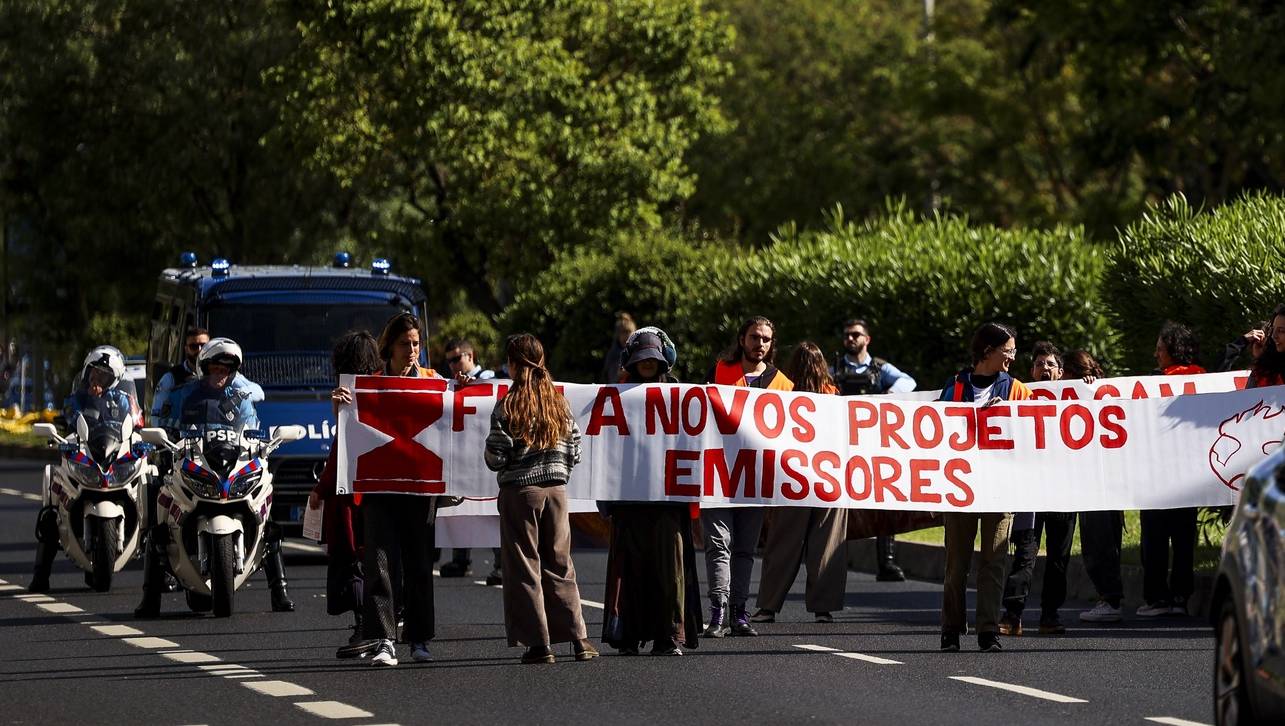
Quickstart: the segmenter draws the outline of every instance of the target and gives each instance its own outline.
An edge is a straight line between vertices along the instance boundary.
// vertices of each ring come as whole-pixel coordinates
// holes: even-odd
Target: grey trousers
[[[501,486],[497,500],[500,519],[504,614],[509,645],[533,647],[584,640],[587,635],[570,547],[571,541],[565,484],[549,486]]]
[[[1005,581],[1006,559],[1009,538],[1013,517],[1011,513],[993,513],[975,514],[951,512],[944,515],[946,561],[943,592],[942,632],[960,634],[966,631],[966,584],[974,549],[974,542],[980,525],[981,535],[980,563],[977,574],[976,625],[978,633],[997,632]]]
[[[774,612],[779,612],[805,558],[807,563],[805,604],[808,612],[834,612],[843,609],[846,586],[847,563],[846,559],[847,509],[797,507],[775,507],[773,511],[764,553],[762,573],[756,607]]]
[[[708,596],[711,602],[727,601],[730,605],[743,607],[748,600],[755,553],[766,510],[760,506],[701,509],[701,519],[709,584]]]

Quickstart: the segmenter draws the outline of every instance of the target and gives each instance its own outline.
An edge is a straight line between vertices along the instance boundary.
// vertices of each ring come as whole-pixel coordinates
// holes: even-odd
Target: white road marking
[[[244,682],[243,686],[262,694],[274,697],[287,697],[315,695],[313,690],[290,682],[275,680]]]
[[[144,636],[142,637],[124,637],[123,642],[135,647],[147,649],[177,648],[179,644],[169,640],[156,637]],[[171,654],[165,654],[167,658]]]
[[[229,679],[239,679],[260,678],[264,677],[259,672],[247,671],[245,672],[231,672],[222,674],[222,677]]]
[[[31,603],[42,603],[55,602],[54,598],[47,595],[39,594],[28,594],[24,595],[20,595],[16,596],[16,599]]]
[[[367,718],[373,716],[371,713],[337,701],[317,701],[313,702],[296,702],[294,705],[309,713],[323,718],[336,719]]]
[[[96,625],[91,628],[101,634],[112,637],[139,636],[143,635],[142,631],[126,625]]]
[[[197,666],[199,669],[209,672],[214,675],[226,675],[234,672],[241,673],[257,672],[239,664],[231,663],[219,663],[215,664],[206,664]]]
[[[326,550],[321,546],[298,542],[288,541],[282,541],[281,546],[290,549],[316,554],[325,554]]]
[[[18,490],[10,488],[0,488],[0,493],[13,496],[21,496],[25,493]]]
[[[1200,722],[1173,717],[1145,717],[1145,720],[1160,724],[1164,724],[1167,726],[1208,726],[1210,725]]]
[[[605,605],[599,602],[588,600],[582,598],[581,601],[582,605],[594,608],[601,609],[605,609]]]
[[[51,603],[37,603],[37,607],[48,612],[58,614],[64,614],[78,612],[84,612],[82,609],[74,605],[55,601]]]
[[[951,679],[973,684],[1004,690],[1028,696],[1060,703],[1088,703],[1086,700],[1028,687],[980,678],[968,676],[950,676]]]
[[[39,502],[43,501],[42,496],[28,493],[23,493],[22,497],[30,501]]]
[[[873,656],[855,652],[845,651],[832,647],[810,644],[797,644],[793,646],[803,650],[818,652],[829,653],[841,657],[882,665],[899,665],[903,664],[902,662],[876,656]]]
[[[177,662],[192,664],[217,662],[222,659],[207,653],[186,651],[187,652],[175,652],[161,653],[164,657]]]
[[[19,591],[25,589],[19,585],[8,584],[0,585],[0,591],[6,592],[15,591]]]
[[[473,584],[481,586],[486,586],[486,581],[484,580],[475,580],[474,579]]]

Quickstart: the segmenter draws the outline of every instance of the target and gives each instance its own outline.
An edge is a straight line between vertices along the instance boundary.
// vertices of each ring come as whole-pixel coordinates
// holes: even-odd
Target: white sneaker
[[[1101,600],[1090,610],[1084,611],[1079,614],[1079,619],[1081,622],[1102,623],[1109,623],[1120,622],[1122,619],[1122,610],[1118,607],[1113,607],[1105,601]]]
[[[1147,604],[1141,607],[1136,610],[1136,615],[1140,617],[1152,618],[1171,614],[1172,610],[1171,604],[1167,602],[1159,602],[1152,604]]]
[[[432,662],[433,658],[429,651],[427,642],[417,642],[412,644],[411,649],[411,656],[414,661],[419,662]]]
[[[398,662],[394,645],[392,640],[384,639],[380,644],[374,655],[370,658],[372,666],[396,666]]]

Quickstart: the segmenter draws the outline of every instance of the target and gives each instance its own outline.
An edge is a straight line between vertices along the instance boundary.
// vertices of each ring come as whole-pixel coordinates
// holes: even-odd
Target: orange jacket
[[[716,363],[713,370],[710,382],[721,385],[737,386],[744,387],[748,386],[743,369],[740,363],[727,363],[721,360]],[[762,376],[772,375],[766,386],[755,386],[768,389],[791,391],[794,387],[792,382],[779,370],[769,364]]]

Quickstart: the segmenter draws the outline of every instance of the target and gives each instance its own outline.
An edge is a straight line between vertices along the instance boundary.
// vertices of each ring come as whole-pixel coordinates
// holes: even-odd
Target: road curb
[[[944,580],[945,546],[913,542],[897,541],[897,561],[909,578],[938,582]],[[1068,601],[1095,602],[1099,597],[1080,556],[1073,556],[1068,566]],[[848,563],[851,570],[874,574],[877,570],[875,539],[848,541]],[[1142,567],[1133,565],[1122,565],[1121,574],[1124,586],[1124,599],[1122,605],[1126,608],[1135,608],[1144,604],[1142,597]],[[1214,583],[1214,574],[1197,572],[1195,576],[1195,590],[1188,604],[1191,614],[1203,617],[1207,616]],[[1038,596],[1042,589],[1043,572],[1046,558],[1042,555],[1037,558],[1032,586],[1032,595]],[[969,586],[975,586],[975,574],[978,570],[977,553],[970,569]]]

